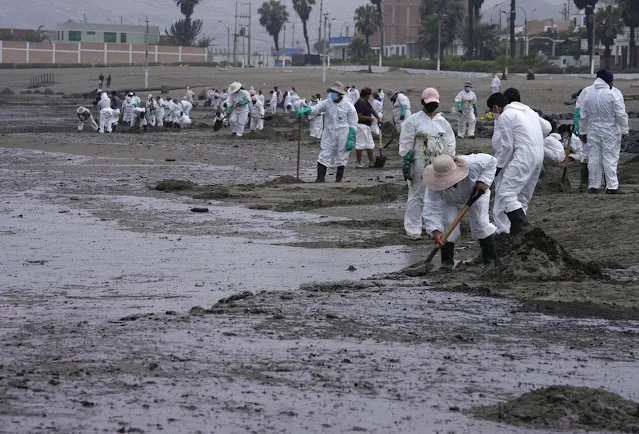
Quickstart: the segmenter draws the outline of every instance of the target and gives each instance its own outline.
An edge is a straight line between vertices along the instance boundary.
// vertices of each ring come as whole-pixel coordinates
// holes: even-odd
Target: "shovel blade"
[[[566,193],[572,193],[573,189],[569,179],[568,179],[566,170],[564,170],[564,172],[560,181],[560,188],[561,192]]]
[[[381,155],[376,157],[374,163],[374,167],[379,168],[380,168],[384,167],[387,157],[383,155]]]
[[[217,120],[214,122],[213,129],[214,131],[218,131],[222,128],[223,124],[223,121],[221,120]]]
[[[409,267],[402,270],[403,274],[409,277],[420,277],[428,274],[434,267],[433,263],[427,262],[429,263],[425,263],[418,265],[420,266]]]

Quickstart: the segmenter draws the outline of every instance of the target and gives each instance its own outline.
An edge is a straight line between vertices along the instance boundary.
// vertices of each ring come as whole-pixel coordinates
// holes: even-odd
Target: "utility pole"
[[[145,76],[145,88],[147,89],[149,88],[148,75],[148,57],[149,53],[148,46],[148,38],[149,26],[149,22],[148,18],[146,18],[146,22],[145,41],[145,67],[144,65],[145,72],[144,70]]]
[[[323,7],[323,0],[320,0],[320,12],[318,40],[318,54],[322,55],[319,52],[319,48],[320,48],[319,44],[322,40],[322,25]]]
[[[330,49],[331,31],[333,18],[328,24],[328,45],[327,43],[328,49],[328,57],[327,59],[328,67],[330,67],[331,47]]]
[[[443,16],[440,11],[439,17],[438,34],[438,40],[437,69],[438,73],[441,69],[441,38],[442,20]]]
[[[292,33],[291,44],[291,48],[296,48],[294,47],[295,37],[295,22],[293,22],[292,25]]]
[[[237,54],[237,46],[238,28],[237,30],[238,22],[238,2],[236,2],[235,20],[234,29],[234,34],[233,55],[233,62],[234,66],[236,64]]]
[[[283,28],[283,34],[284,32],[283,39],[283,46],[281,51],[283,54],[282,53],[283,68],[287,67],[286,66],[286,58],[285,60],[286,52],[286,25],[284,25]]]
[[[328,13],[324,13],[324,37],[322,45],[322,49],[324,56],[322,77],[323,83],[326,83],[327,67],[327,44],[326,37],[327,27],[328,17]],[[320,31],[321,33],[321,28]]]
[[[225,26],[227,29],[227,53],[227,66],[230,66],[230,27],[220,20],[218,22]]]
[[[249,1],[248,6],[248,36],[247,34],[248,42],[248,64],[250,67],[251,61],[251,4]]]
[[[383,2],[384,1],[380,0],[380,10],[378,11],[380,15],[380,40],[379,63],[379,67],[382,67],[383,56],[384,52],[384,37],[385,33],[384,22],[384,17]],[[348,26],[347,28],[347,38],[348,36]]]

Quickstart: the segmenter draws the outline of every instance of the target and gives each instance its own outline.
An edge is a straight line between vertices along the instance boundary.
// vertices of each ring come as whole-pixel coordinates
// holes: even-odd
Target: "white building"
[[[106,43],[145,44],[146,25],[140,26],[132,25],[103,24],[68,21],[57,25],[57,29],[48,31],[52,42],[89,42]],[[149,26],[148,33],[148,44],[157,44],[160,39],[160,31],[158,26]]]

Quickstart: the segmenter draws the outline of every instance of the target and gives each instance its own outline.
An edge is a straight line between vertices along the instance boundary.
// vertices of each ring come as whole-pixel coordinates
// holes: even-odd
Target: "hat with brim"
[[[316,95],[312,95],[314,96],[311,96],[311,101],[314,102],[318,101],[318,99]]]
[[[237,92],[242,88],[242,84],[239,82],[233,82],[228,88],[228,92],[229,94],[233,94]]]
[[[77,114],[80,114],[86,111],[87,109],[83,106],[79,106],[77,110]]]
[[[434,162],[425,168],[423,174],[423,181],[426,188],[431,190],[438,191],[445,190],[453,186],[467,177],[469,173],[469,167],[465,160],[454,158],[448,155],[443,155],[435,158]]]
[[[337,93],[341,95],[346,95],[346,92],[345,92],[343,83],[337,81],[333,83],[333,86],[328,89],[328,92],[333,92]]]
[[[472,82],[470,81],[466,81],[464,85],[464,87],[471,87],[472,89],[473,85],[472,87]]]

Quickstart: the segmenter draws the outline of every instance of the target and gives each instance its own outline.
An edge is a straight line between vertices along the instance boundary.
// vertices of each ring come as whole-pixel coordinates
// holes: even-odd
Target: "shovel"
[[[432,261],[437,252],[442,248],[438,244],[431,252],[425,261],[419,262],[401,271],[409,277],[418,277],[426,274],[434,267]],[[455,219],[443,235],[443,239],[445,242],[466,214],[471,206],[485,193],[485,190],[474,190],[470,197]]]
[[[571,146],[572,134],[573,128],[569,128],[569,133],[567,142],[566,151],[563,167],[563,173],[560,182],[560,188],[562,192],[567,193],[572,193],[572,187],[570,181],[567,176],[567,173],[570,153],[571,151]]]
[[[394,118],[393,121],[393,129],[391,133],[391,136],[389,140],[384,147],[385,150],[392,142],[393,141],[396,130],[396,124]],[[380,130],[381,132],[381,127]]]
[[[379,132],[379,153],[380,155],[375,158],[374,165],[375,168],[383,168],[388,157],[383,155],[382,139],[383,141],[382,134],[382,130],[380,125]]]

